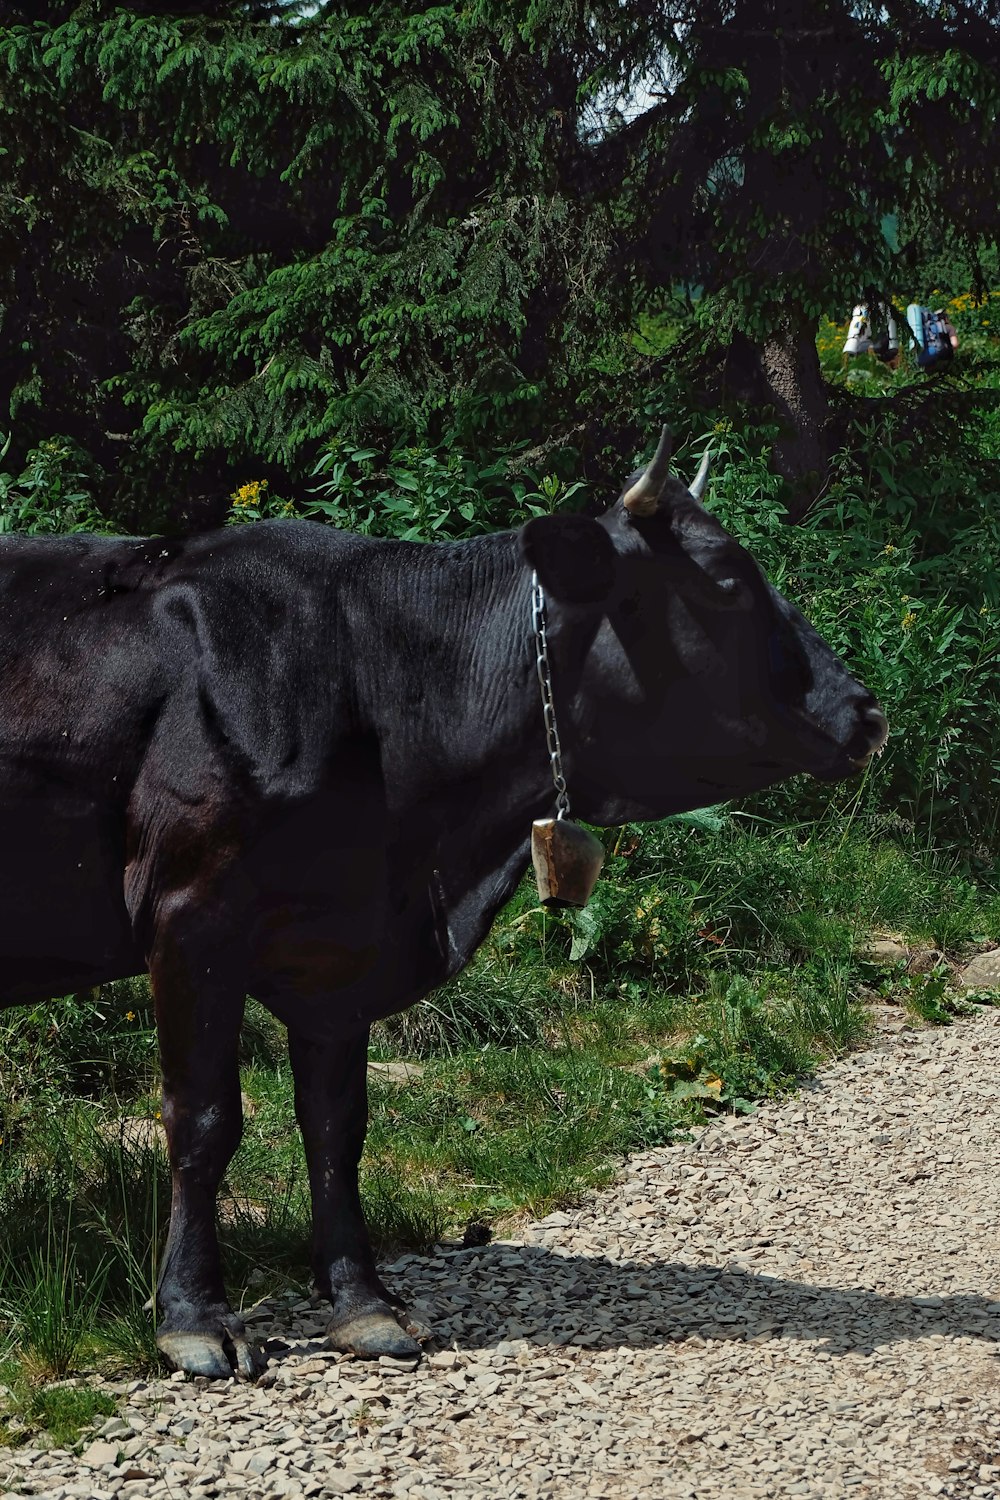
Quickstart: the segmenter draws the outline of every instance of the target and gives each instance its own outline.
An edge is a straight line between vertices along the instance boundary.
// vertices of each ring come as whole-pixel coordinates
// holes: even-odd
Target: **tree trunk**
[[[828,426],[830,413],[815,342],[815,321],[792,306],[785,311],[759,348],[758,359],[768,399],[775,407],[779,422],[779,433],[774,446],[774,466],[792,488],[788,509],[789,521],[798,522],[827,486],[832,444]]]

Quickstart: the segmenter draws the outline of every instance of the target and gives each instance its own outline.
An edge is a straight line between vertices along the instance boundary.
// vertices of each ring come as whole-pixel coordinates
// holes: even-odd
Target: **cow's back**
[[[218,713],[251,722],[241,725],[261,751],[284,707],[300,696],[316,717],[317,663],[322,662],[331,685],[339,681],[329,621],[335,574],[347,571],[364,540],[300,522],[227,529],[187,539],[78,537],[51,539],[0,537],[0,759],[6,777],[15,763],[47,768],[53,776],[109,793],[108,773],[127,776],[147,743],[151,718],[196,675]]]

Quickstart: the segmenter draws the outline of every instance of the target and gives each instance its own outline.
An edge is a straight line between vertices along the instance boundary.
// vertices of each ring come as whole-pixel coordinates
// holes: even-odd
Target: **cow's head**
[[[702,505],[707,462],[689,488],[669,472],[669,435],[666,429],[650,466],[631,476],[613,508],[597,520],[570,516],[539,517],[522,529],[522,546],[547,595],[555,696],[574,811],[598,824],[660,816],[742,795],[803,771],[830,781],[858,772],[885,741],[888,726],[877,703],[793,605],[772,587],[752,557]]]

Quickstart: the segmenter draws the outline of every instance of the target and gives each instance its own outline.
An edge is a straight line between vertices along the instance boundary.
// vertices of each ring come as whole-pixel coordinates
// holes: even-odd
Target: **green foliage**
[[[326,448],[312,475],[319,480],[303,508],[304,514],[365,534],[411,540],[458,539],[520,524],[533,517],[565,506],[587,488],[582,482],[564,483],[556,474],[541,475],[518,460],[517,454],[485,463],[465,453],[416,447],[392,451],[383,464],[377,451],[335,442]]]
[[[535,195],[505,180],[515,158],[530,172],[544,172],[542,146],[559,142],[545,110],[506,87],[488,54],[493,37],[471,11],[445,4],[419,11],[382,4],[350,17],[286,8],[260,27],[235,3],[214,16],[159,17],[119,8],[0,28],[0,64],[18,83],[7,104],[6,185],[0,200],[0,296],[8,305],[13,360],[9,396],[22,412],[60,411],[68,430],[86,429],[103,461],[137,458],[119,439],[141,431],[140,468],[212,449],[288,465],[315,439],[365,422],[419,435],[448,407],[471,429],[538,398],[539,358],[517,361],[546,265],[571,247],[594,241],[594,230],[564,193]],[[48,331],[86,298],[105,315],[64,329],[57,354]],[[49,274],[28,298],[28,281],[43,262]],[[543,92],[556,83],[532,68]],[[526,336],[544,347],[541,329]]]
[[[893,981],[883,984],[883,990],[892,993],[894,998],[901,1001],[912,1015],[922,1022],[936,1026],[949,1026],[957,1016],[967,1015],[973,1010],[976,997],[955,991],[949,969],[940,963],[927,973],[897,975]],[[980,997],[978,1003],[983,1003]]]
[[[733,432],[716,432],[721,471],[713,486],[712,504],[723,521],[749,546],[776,586],[793,599],[882,702],[890,722],[891,738],[882,760],[869,772],[861,798],[903,817],[927,839],[975,839],[980,853],[992,848],[997,824],[993,765],[1000,728],[1000,693],[987,666],[1000,652],[1000,484],[995,468],[976,452],[992,436],[993,391],[984,390],[979,401],[961,394],[922,406],[918,417],[890,407],[877,419],[856,419],[823,502],[797,527],[789,528],[764,456]],[[831,794],[796,784],[755,804],[776,811],[822,807]],[[850,785],[832,793],[835,803],[859,795]]]
[[[0,533],[63,534],[104,529],[104,522],[95,505],[82,458],[68,442],[50,439],[29,452],[19,474],[0,467]],[[0,449],[0,464],[7,460],[11,445],[12,433]]]
[[[677,286],[702,287],[701,316],[723,337],[736,328],[755,337],[848,306],[861,288],[925,274],[945,221],[954,255],[977,287],[994,273],[997,65],[994,0],[966,0],[931,14],[921,0],[905,0],[890,13],[830,0],[809,0],[789,25],[785,6],[701,6],[680,25],[673,0],[567,8],[561,0],[400,5],[250,5],[224,0],[202,8],[99,4],[83,7],[5,8],[0,26],[4,171],[0,177],[0,291],[5,359],[0,401],[17,421],[18,460],[51,430],[68,433],[103,471],[102,509],[123,504],[142,526],[176,520],[191,486],[225,496],[244,473],[303,480],[331,440],[388,451],[405,443],[487,455],[555,438],[594,453],[638,435],[636,392],[649,382],[651,352],[677,359],[682,349],[650,335],[649,311],[677,301]],[[880,228],[886,215],[896,216],[901,248],[895,256]]]
[[[384,461],[376,450],[337,441],[327,447],[315,466],[307,496],[297,504],[271,493],[267,479],[249,481],[231,494],[227,525],[295,515],[324,522],[362,534],[410,541],[457,540],[516,525],[570,503],[586,486],[581,482],[565,482],[555,474],[538,475],[514,454],[485,463],[466,453],[418,447],[393,450]]]

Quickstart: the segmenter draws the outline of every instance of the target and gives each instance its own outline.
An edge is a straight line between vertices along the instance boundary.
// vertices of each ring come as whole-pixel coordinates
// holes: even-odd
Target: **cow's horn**
[[[702,457],[698,471],[689,488],[689,492],[696,501],[701,502],[704,495],[711,464],[710,450],[706,449]]]
[[[658,446],[652,459],[640,477],[623,496],[623,505],[630,514],[638,516],[650,516],[656,511],[661,491],[669,475],[669,463],[671,448],[671,435],[669,427],[664,425]]]

